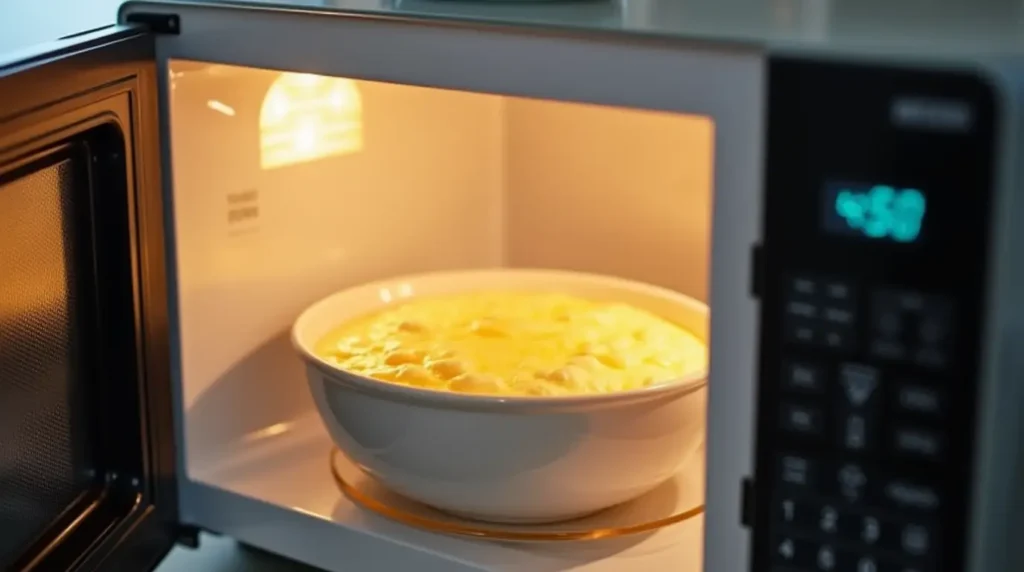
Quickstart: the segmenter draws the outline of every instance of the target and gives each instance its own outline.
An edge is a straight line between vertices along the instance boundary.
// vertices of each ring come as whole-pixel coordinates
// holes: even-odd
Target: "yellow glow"
[[[350,79],[319,76],[311,74],[283,73],[271,86],[264,99],[260,114],[261,165],[264,170],[356,152],[362,149],[362,101],[356,83]]]

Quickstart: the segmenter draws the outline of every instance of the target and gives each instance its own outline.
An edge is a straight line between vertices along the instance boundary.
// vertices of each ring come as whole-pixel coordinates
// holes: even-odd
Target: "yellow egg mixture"
[[[342,325],[319,342],[315,352],[343,369],[380,380],[432,389],[481,394],[551,396],[625,391],[702,372],[707,366],[706,345],[688,331],[647,311],[625,304],[593,301],[560,293],[482,292],[444,297],[416,299]]]

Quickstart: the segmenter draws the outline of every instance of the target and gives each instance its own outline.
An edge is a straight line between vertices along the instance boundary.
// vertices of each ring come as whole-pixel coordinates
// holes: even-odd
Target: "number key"
[[[814,531],[817,530],[819,516],[814,507],[790,497],[783,497],[776,502],[775,522],[782,524],[786,530]]]
[[[869,545],[873,545],[879,540],[881,533],[881,525],[878,519],[872,516],[863,516],[861,520],[860,533],[860,540]]]
[[[775,563],[787,565],[783,568],[791,567],[802,570],[813,566],[816,556],[817,548],[814,543],[805,540],[784,534],[776,536],[772,544],[772,558]]]
[[[831,534],[838,532],[839,513],[835,508],[829,505],[824,505],[819,512],[819,530],[824,533]]]

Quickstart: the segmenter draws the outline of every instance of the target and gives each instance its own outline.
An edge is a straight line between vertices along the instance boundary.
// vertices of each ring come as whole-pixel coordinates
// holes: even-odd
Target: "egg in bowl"
[[[633,499],[666,481],[701,448],[706,418],[707,376],[708,307],[700,301],[665,288],[614,277],[565,271],[530,269],[487,269],[447,271],[396,277],[340,290],[312,304],[297,318],[292,330],[292,343],[303,360],[311,396],[333,442],[361,470],[393,492],[446,512],[483,521],[527,523],[572,519]],[[420,349],[426,370],[436,360],[458,358],[468,373],[495,375],[502,383],[520,373],[551,372],[565,366],[580,348],[574,344],[551,345],[553,340],[571,335],[571,328],[547,337],[530,312],[549,307],[551,320],[559,321],[558,305],[571,301],[579,323],[608,321],[607,330],[580,327],[576,331],[594,336],[591,356],[602,355],[600,330],[628,338],[641,329],[608,320],[629,308],[695,335],[693,373],[660,381],[660,375],[639,375],[631,382],[651,384],[617,392],[609,382],[603,391],[584,393],[568,388],[555,395],[512,394],[460,392],[434,381],[435,387],[373,378],[369,373],[394,352]],[[520,340],[541,363],[508,359],[510,370],[484,369],[488,355],[478,356],[460,346],[441,347],[435,343],[444,322],[411,311],[421,305],[458,305],[462,328],[439,339],[467,339],[470,332],[483,339],[493,325],[524,327],[532,334]],[[497,335],[491,348],[502,355],[515,354],[506,338]],[[345,362],[375,345],[376,361],[359,362]],[[406,356],[398,352],[388,366],[396,378]],[[360,335],[365,339],[336,352],[338,343]],[[648,352],[659,344],[651,338],[644,342]],[[623,355],[635,365],[647,357]],[[598,372],[611,373],[616,369],[602,363]],[[475,298],[488,310],[473,309]],[[536,298],[554,296],[547,306]],[[425,344],[401,346],[402,340]],[[533,308],[512,311],[516,304]],[[422,327],[421,337],[410,335]]]
[[[317,343],[316,354],[345,370],[377,380],[457,393],[528,396],[562,396],[627,391],[694,375],[706,369],[706,347],[693,333],[644,309],[620,302],[605,302],[562,293],[485,291],[416,299],[344,323]]]

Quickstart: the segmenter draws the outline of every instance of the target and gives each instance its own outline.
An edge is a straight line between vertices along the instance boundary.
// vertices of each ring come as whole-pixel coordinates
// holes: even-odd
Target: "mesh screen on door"
[[[88,198],[84,193],[77,197],[74,159],[66,158],[0,181],[0,299],[0,569],[5,569],[90,487],[93,471],[89,458],[89,423],[86,416],[92,362],[83,346],[89,340],[81,331],[81,316],[92,304],[76,285],[80,274],[91,270],[80,267],[81,231],[73,226],[84,219],[74,214]]]

